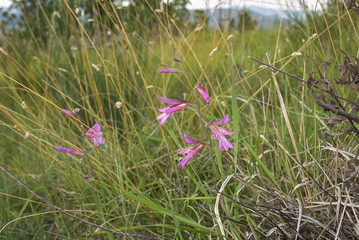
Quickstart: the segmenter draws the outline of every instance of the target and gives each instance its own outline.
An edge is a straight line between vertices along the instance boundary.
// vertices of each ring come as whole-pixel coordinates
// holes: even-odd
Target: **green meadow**
[[[1,25],[0,54],[0,205],[0,239],[306,239],[357,239],[359,234],[358,171],[356,165],[359,137],[353,132],[342,135],[327,135],[328,121],[335,114],[320,107],[306,84],[248,58],[252,57],[305,80],[317,69],[313,59],[339,95],[357,102],[359,93],[336,83],[340,76],[340,66],[346,54],[358,57],[359,44],[357,8],[349,9],[349,1],[331,1],[327,5],[318,3],[316,12],[304,11],[305,17],[288,24],[279,19],[272,28],[243,27],[249,22],[242,21],[242,29],[225,24],[213,29],[205,25],[206,16],[199,22],[183,21],[181,13],[153,1],[134,1],[129,7],[120,9],[111,1],[93,1],[91,8],[94,15],[87,18],[75,9],[84,2],[80,1],[60,1],[51,8],[37,3],[31,11],[23,7],[23,22],[11,31]],[[220,126],[234,133],[225,137],[233,144],[233,149],[219,151],[219,145],[208,125],[223,119],[227,113],[230,118],[229,124]],[[170,99],[184,99],[191,102],[188,107],[176,112],[162,125],[155,118],[161,114],[158,110],[167,106],[157,95]],[[184,168],[176,165],[186,156],[176,153],[194,145],[185,142],[184,133],[193,138],[201,140],[205,146]],[[97,147],[85,134],[95,123],[99,123],[106,143]],[[206,104],[195,87],[199,84],[206,88],[211,102]],[[57,151],[57,146],[79,150],[85,155],[74,155]],[[347,122],[341,122],[330,130],[336,134],[345,130]],[[158,73],[163,68],[160,64],[175,68],[176,73]],[[61,108],[76,112],[78,119],[62,113]],[[174,57],[180,58],[181,62],[172,61]]]

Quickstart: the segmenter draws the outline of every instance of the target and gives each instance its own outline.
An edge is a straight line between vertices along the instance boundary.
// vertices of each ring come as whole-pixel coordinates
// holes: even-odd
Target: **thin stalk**
[[[213,159],[212,152],[213,151],[211,138],[209,134],[208,133],[206,125],[204,122],[201,112],[197,95],[197,94],[196,90],[194,93],[195,101],[197,109],[197,115],[199,116],[201,123],[202,126],[205,132],[206,136],[208,140],[210,151],[210,159],[215,166],[215,163]]]

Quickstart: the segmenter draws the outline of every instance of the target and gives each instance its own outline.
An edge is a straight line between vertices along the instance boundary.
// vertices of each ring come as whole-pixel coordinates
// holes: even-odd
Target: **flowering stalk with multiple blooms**
[[[95,123],[93,127],[88,130],[83,136],[87,136],[92,139],[92,140],[94,144],[96,148],[100,145],[105,144],[105,140],[102,137],[103,133],[101,131],[101,127],[99,123]],[[57,147],[57,151],[71,154],[76,155],[81,155],[86,157],[87,159],[87,155],[85,151],[84,152],[78,151],[80,150],[66,148],[58,146]],[[75,113],[66,109],[62,109],[61,112],[65,114],[80,120],[79,116]],[[86,175],[83,179],[87,179],[94,175],[93,174],[92,171],[91,173]],[[90,170],[91,170],[90,163],[89,166]]]
[[[207,131],[207,127],[212,131],[214,135],[213,139],[218,140],[219,146],[219,152],[223,149],[228,152],[231,147],[233,150],[233,146],[224,135],[233,135],[233,131],[229,131],[222,127],[217,126],[222,125],[228,124],[230,118],[228,114],[220,121],[216,122],[211,122],[206,124],[202,117],[201,110],[199,106],[199,102],[197,99],[196,93],[194,93],[195,99],[196,99],[197,113],[200,119],[201,123],[204,128],[207,137],[209,141],[210,153],[211,160],[212,160],[211,149],[211,137]],[[175,112],[188,107],[190,102],[183,100],[173,100],[167,99],[157,95],[160,100],[170,105],[166,107],[158,109],[161,113],[156,119],[161,120],[160,124],[163,125],[168,118]],[[202,142],[194,140],[186,135],[184,132],[184,137],[186,142],[194,145],[183,150],[178,152],[178,154],[188,154],[178,164],[178,166],[182,166],[183,169],[191,158],[192,160],[195,156],[206,144]],[[206,104],[210,104],[210,99],[207,90],[201,85],[202,81],[195,87],[202,96]],[[167,67],[158,72],[165,73],[176,73],[180,72],[185,73],[184,71],[176,68],[161,64],[161,66]],[[181,62],[180,58],[175,56],[173,59],[176,62]]]

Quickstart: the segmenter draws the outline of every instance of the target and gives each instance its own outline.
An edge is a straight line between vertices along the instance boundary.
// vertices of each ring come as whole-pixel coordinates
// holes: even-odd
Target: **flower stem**
[[[201,112],[197,95],[197,93],[195,90],[194,95],[197,109],[197,113],[200,119],[201,123],[202,126],[204,130],[209,143],[210,153],[210,160],[211,160],[214,165],[215,163],[212,154],[213,151],[211,138],[208,132],[204,122],[203,118],[201,114]]]

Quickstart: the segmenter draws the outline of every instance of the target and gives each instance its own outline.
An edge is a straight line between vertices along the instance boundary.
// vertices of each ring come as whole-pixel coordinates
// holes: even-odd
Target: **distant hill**
[[[216,9],[212,14],[210,9],[206,11],[209,17],[208,23],[208,27],[215,28],[216,26],[215,20],[221,20],[224,13],[226,17],[222,24],[226,24],[231,16],[236,21],[238,21],[238,13],[244,10],[248,11],[251,16],[254,20],[258,20],[259,22],[257,28],[269,28],[273,26],[282,18],[284,25],[288,25],[292,22],[290,16],[295,16],[302,19],[306,16],[304,11],[287,10],[283,11],[278,9],[257,7],[253,6],[242,8],[235,7],[231,8],[220,8]]]

